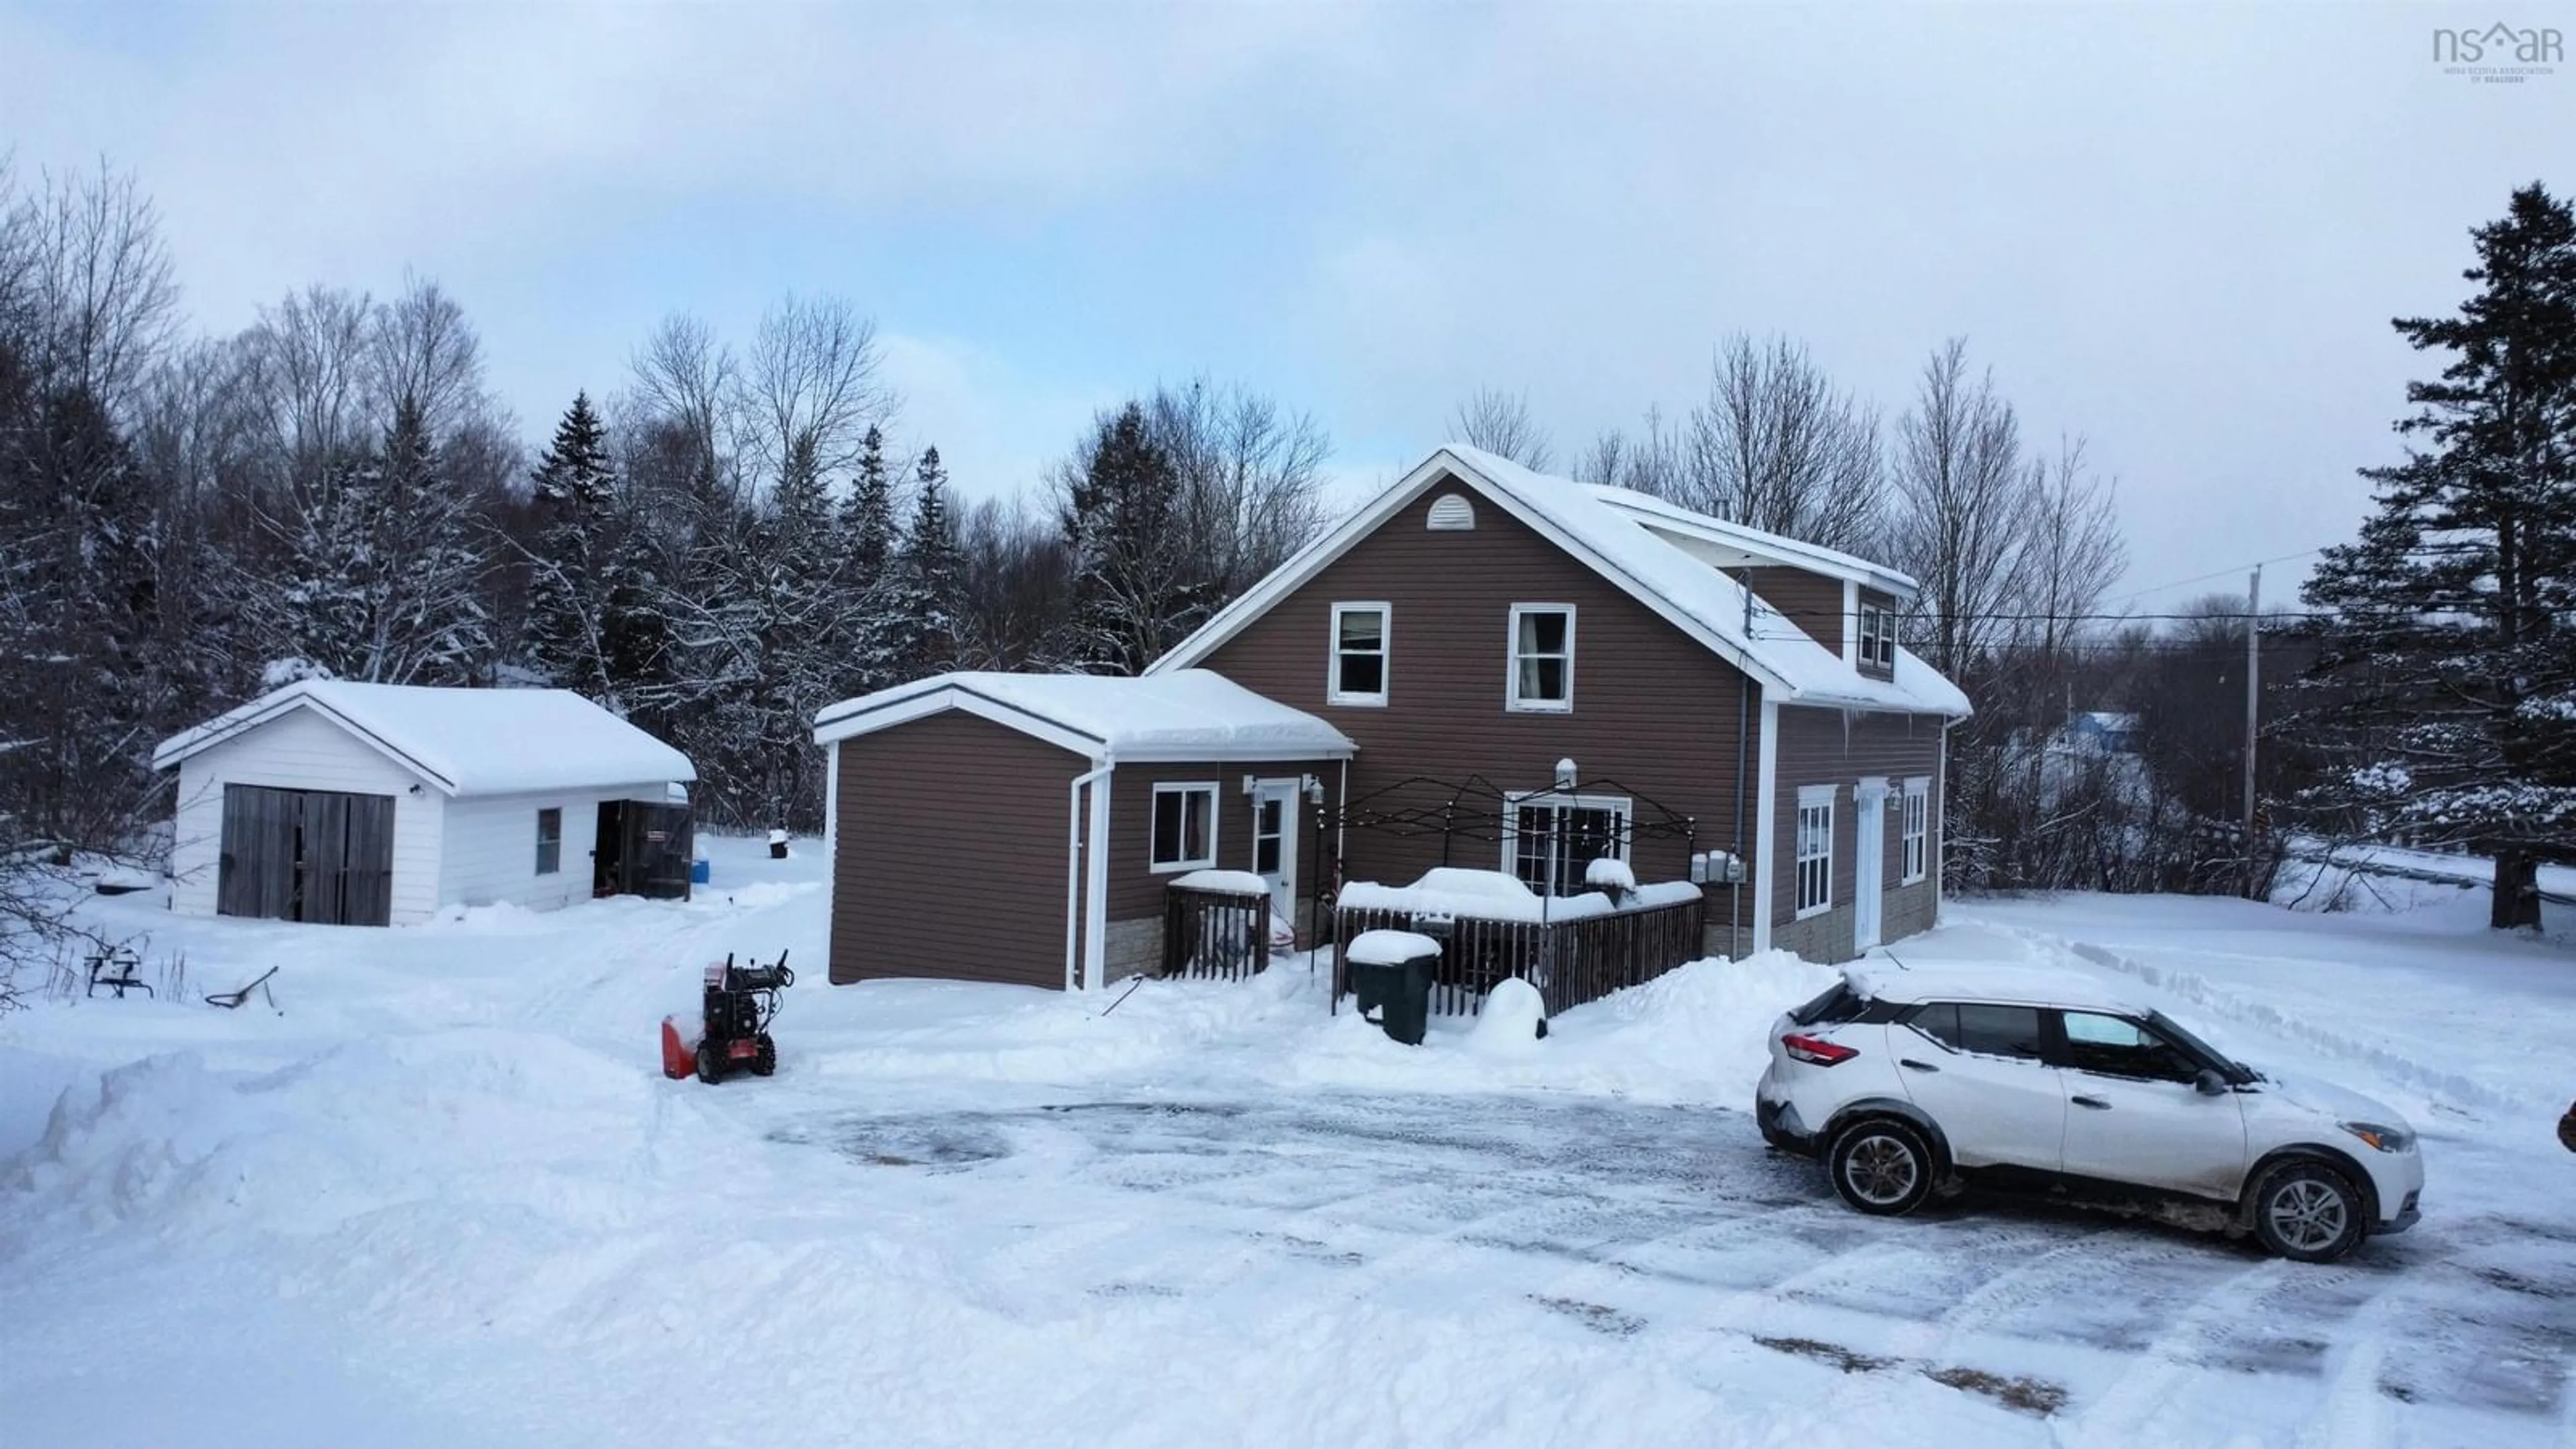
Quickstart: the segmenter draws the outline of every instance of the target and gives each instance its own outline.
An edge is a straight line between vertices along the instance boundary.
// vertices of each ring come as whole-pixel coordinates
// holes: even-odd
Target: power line
[[[2270,558],[2239,564],[2194,577],[2142,588],[2117,597],[2108,602],[2117,603],[2168,589],[2177,588],[2230,576],[2241,571],[2309,556],[2337,545],[2329,543]]]

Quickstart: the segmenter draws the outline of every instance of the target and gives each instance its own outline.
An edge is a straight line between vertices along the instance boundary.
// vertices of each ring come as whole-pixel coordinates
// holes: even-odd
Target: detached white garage
[[[687,896],[691,850],[686,790],[695,772],[682,753],[576,694],[561,690],[436,688],[308,680],[277,690],[165,742],[154,753],[155,768],[178,770],[171,907],[175,911],[368,926],[424,921],[443,905],[511,903],[544,910],[605,893]]]

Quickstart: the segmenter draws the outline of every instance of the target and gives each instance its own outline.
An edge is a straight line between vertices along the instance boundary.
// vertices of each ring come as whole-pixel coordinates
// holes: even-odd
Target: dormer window
[[[1892,670],[1895,650],[1893,613],[1883,608],[1864,604],[1859,610],[1858,625],[1857,662],[1863,666]]]
[[[1389,697],[1389,679],[1391,606],[1383,602],[1335,603],[1331,615],[1332,646],[1327,703],[1340,706],[1385,706]]]
[[[1506,706],[1513,711],[1570,712],[1575,616],[1574,606],[1558,604],[1514,604],[1510,611],[1510,668]]]

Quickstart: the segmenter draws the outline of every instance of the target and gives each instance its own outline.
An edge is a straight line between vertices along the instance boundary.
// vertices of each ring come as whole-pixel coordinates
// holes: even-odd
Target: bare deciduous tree
[[[1617,486],[1663,498],[1678,499],[1682,493],[1687,457],[1682,433],[1666,426],[1660,408],[1648,407],[1640,434],[1633,437],[1616,429],[1604,430],[1575,464],[1573,476],[1582,481]]]
[[[2053,658],[2089,631],[2085,627],[2110,586],[2126,571],[2127,552],[2117,513],[2115,485],[2095,477],[2086,465],[2083,439],[2065,438],[2055,459],[2033,462],[2027,487],[2028,531],[2023,608],[2033,645]]]
[[[1457,406],[1450,421],[1450,431],[1458,440],[1538,472],[1547,472],[1553,461],[1553,447],[1547,435],[1531,414],[1525,394],[1509,393],[1496,388],[1482,388]]]
[[[619,432],[634,437],[658,435],[665,443],[682,440],[694,454],[693,467],[708,484],[732,484],[727,448],[730,444],[738,393],[739,368],[732,352],[702,320],[683,312],[665,317],[630,360],[633,389],[621,410],[632,416]],[[640,476],[631,467],[627,476]]]
[[[1332,452],[1328,436],[1309,414],[1287,412],[1268,396],[1201,376],[1181,388],[1159,388],[1146,405],[1148,431],[1169,456],[1181,482],[1181,531],[1197,564],[1227,599],[1247,588],[1323,530],[1324,521],[1320,491],[1321,468]]]
[[[262,310],[256,323],[238,339],[243,386],[254,402],[274,458],[280,487],[307,488],[373,443],[368,406],[368,329],[372,303],[364,294],[316,285],[287,296],[276,308]]]
[[[480,342],[459,305],[434,281],[410,278],[400,296],[373,309],[368,328],[368,386],[370,418],[377,426],[388,426],[406,404],[417,409],[431,435],[445,439],[497,411],[484,393]]]
[[[825,475],[845,471],[856,461],[862,436],[870,423],[884,424],[897,406],[894,394],[881,378],[882,360],[872,320],[861,315],[842,297],[801,298],[790,294],[765,314],[753,341],[743,384],[748,459],[760,479],[773,481],[784,472],[789,458],[803,452]]]
[[[14,300],[23,320],[40,320],[27,337],[29,364],[49,386],[82,386],[120,417],[131,406],[149,369],[176,327],[178,291],[154,206],[131,175],[112,172],[103,162],[88,176],[46,174],[34,194],[12,203],[8,175],[0,171],[0,209],[10,214],[0,225],[0,305]]]
[[[1799,344],[1779,336],[1762,343],[1740,333],[1721,345],[1714,356],[1708,396],[1690,415],[1686,458],[1673,501],[1756,528],[1838,549],[1871,554],[1880,546],[1886,488],[1876,412],[1833,384]]]
[[[1991,375],[1969,375],[1964,339],[1954,339],[1932,354],[1921,375],[1916,403],[1899,424],[1891,540],[1895,562],[1918,580],[1919,633],[1935,666],[1955,679],[2000,640],[2021,608],[2029,562],[2028,482],[2015,411],[1994,391]]]

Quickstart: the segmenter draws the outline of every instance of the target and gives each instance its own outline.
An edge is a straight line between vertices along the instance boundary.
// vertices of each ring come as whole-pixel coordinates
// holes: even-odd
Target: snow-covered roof
[[[965,671],[936,676],[829,706],[816,715],[815,742],[825,745],[951,709],[967,710],[1099,761],[1290,760],[1349,757],[1357,747],[1333,725],[1313,715],[1266,698],[1209,670],[1181,670],[1143,677]]]
[[[1490,453],[1453,443],[1437,452],[1383,495],[1295,556],[1147,670],[1149,677],[1192,667],[1423,493],[1449,479],[1481,494],[1751,676],[1784,703],[1965,718],[1972,712],[1964,694],[1917,656],[1899,648],[1891,680],[1868,676],[1711,563],[1688,553],[1663,532],[1678,517],[1746,539],[1767,540],[1765,555],[1787,565],[1824,570],[1821,557],[1873,572],[1875,588],[1911,593],[1912,580],[1851,558],[1657,504],[1643,510],[1644,496],[1547,477]]]
[[[1855,555],[1695,512],[1651,495],[1611,485],[1581,485],[1606,504],[1655,529],[1713,546],[1719,551],[1739,555],[1746,563],[1786,565],[1845,580],[1910,601],[1920,587],[1912,576]]]
[[[555,689],[486,689],[387,685],[331,680],[304,680],[274,691],[161,743],[152,759],[159,770],[298,710],[309,711],[347,731],[450,797],[695,781],[695,770],[683,753],[577,694]]]

